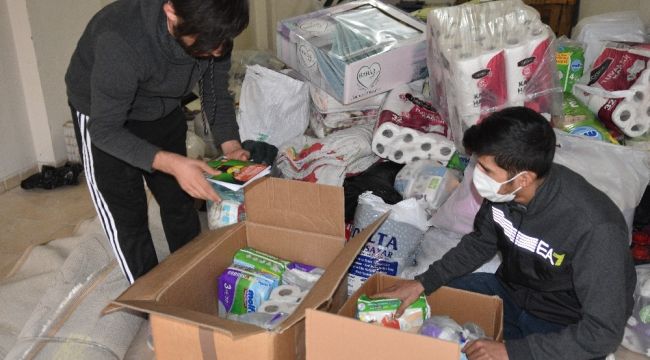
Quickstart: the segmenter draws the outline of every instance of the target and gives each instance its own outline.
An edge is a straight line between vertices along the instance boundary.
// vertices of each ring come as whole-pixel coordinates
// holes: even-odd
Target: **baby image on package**
[[[397,319],[393,316],[402,303],[399,299],[371,299],[365,295],[361,295],[357,302],[357,318],[364,322],[402,330],[409,330],[420,327],[426,319],[430,318],[430,308],[423,294],[412,304],[407,308],[402,316]]]

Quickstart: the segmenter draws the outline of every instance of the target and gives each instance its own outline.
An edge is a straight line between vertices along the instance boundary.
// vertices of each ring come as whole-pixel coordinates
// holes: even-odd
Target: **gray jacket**
[[[151,172],[153,159],[159,148],[150,143],[135,136],[123,126],[128,121],[153,121],[161,118],[179,107],[181,99],[190,93],[199,80],[203,78],[203,105],[216,143],[220,144],[227,140],[239,139],[233,101],[227,89],[230,59],[198,60],[188,55],[169,33],[163,6],[165,0],[118,0],[99,11],[90,21],[73,54],[65,77],[68,99],[73,107],[90,117],[88,128],[93,144],[102,150],[135,166]]]

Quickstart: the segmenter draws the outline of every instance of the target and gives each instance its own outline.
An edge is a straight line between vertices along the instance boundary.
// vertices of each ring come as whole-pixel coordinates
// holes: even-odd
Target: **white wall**
[[[25,171],[44,164],[59,165],[67,160],[62,126],[70,117],[65,94],[64,74],[71,54],[87,22],[101,7],[99,0],[62,0],[52,1],[30,0],[0,0],[0,57],[3,70],[0,74],[2,102],[0,104],[0,182],[19,175],[24,175]]]
[[[4,180],[21,174],[35,164],[36,158],[32,140],[22,82],[19,71],[18,57],[7,2],[3,0],[0,4],[0,85],[0,128],[0,180]]]

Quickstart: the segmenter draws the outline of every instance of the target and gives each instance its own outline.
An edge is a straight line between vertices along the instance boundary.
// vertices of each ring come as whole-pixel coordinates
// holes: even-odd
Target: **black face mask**
[[[208,53],[212,51],[220,47],[218,45],[211,51],[202,51],[184,43],[181,36],[176,35],[176,31],[174,29],[174,34],[173,36],[175,40],[184,51],[189,55],[196,58],[209,58],[214,57]],[[222,42],[221,47],[221,55],[215,58],[221,58],[229,55],[233,48],[233,39],[229,39]]]

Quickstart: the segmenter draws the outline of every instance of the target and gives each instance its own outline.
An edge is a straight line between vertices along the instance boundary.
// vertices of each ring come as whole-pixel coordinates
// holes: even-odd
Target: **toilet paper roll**
[[[286,303],[299,303],[302,299],[303,294],[301,289],[297,286],[291,285],[281,285],[275,288],[274,288],[270,295],[269,300],[274,300]]]
[[[637,137],[643,135],[648,129],[648,125],[650,125],[647,120],[640,116],[638,107],[633,104],[623,100],[613,111],[611,117],[612,122],[625,134],[631,137]]]
[[[430,159],[439,161],[446,164],[454,153],[455,147],[453,142],[445,137],[437,134],[429,133],[422,133],[413,129],[401,127],[389,122],[380,125],[375,132],[372,143],[372,150],[379,156],[390,160],[397,163],[408,163],[422,159]]]
[[[273,314],[283,313],[290,314],[294,311],[298,304],[292,304],[275,300],[267,300],[260,305],[258,312],[264,313]]]
[[[644,102],[650,95],[650,86],[642,84],[636,84],[629,88],[631,94],[625,99],[631,102],[639,104]]]

